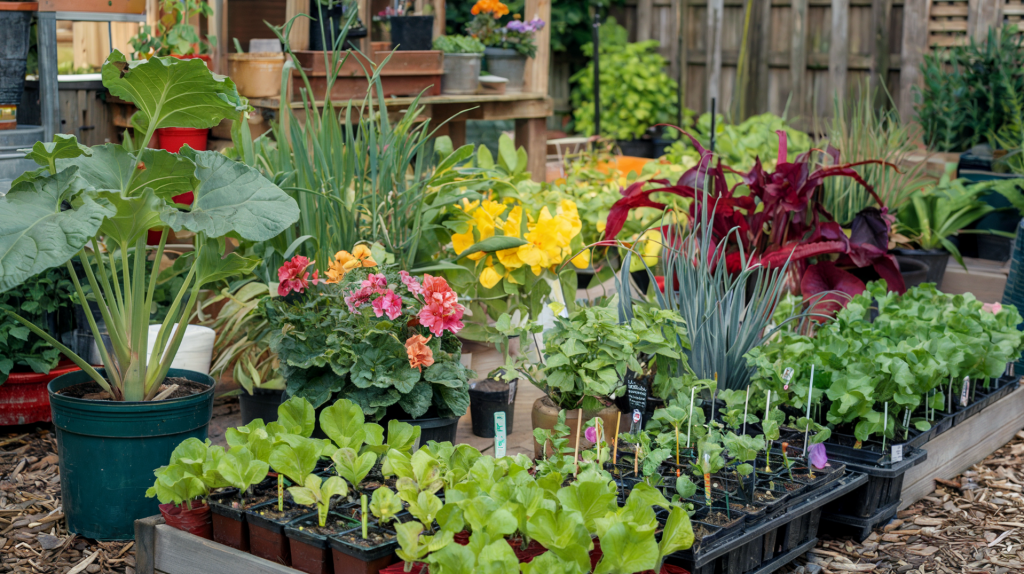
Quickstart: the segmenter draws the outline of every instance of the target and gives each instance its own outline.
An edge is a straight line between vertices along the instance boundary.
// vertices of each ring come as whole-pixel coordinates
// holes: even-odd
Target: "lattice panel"
[[[928,29],[929,33],[929,46],[935,48],[942,48],[963,45],[968,42],[968,23],[969,3],[965,0],[933,0],[930,8]],[[1020,3],[1023,0],[1006,0]]]
[[[1002,19],[1005,24],[1016,24],[1020,27],[1024,27],[1024,0],[1005,0],[1002,7]]]

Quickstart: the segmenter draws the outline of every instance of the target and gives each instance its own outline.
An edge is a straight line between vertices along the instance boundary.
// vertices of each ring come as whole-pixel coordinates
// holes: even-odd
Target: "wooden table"
[[[529,159],[528,168],[535,181],[543,181],[546,161],[546,118],[553,114],[553,99],[544,93],[519,93],[496,95],[446,95],[421,97],[418,102],[424,108],[421,114],[432,119],[435,126],[442,126],[436,134],[450,136],[454,146],[458,147],[466,143],[466,120],[515,120],[515,136],[516,144],[525,148]],[[396,112],[407,108],[415,102],[415,97],[390,97],[385,100],[390,112]],[[250,104],[259,110],[276,111],[280,108],[280,98],[250,99]],[[363,99],[347,101],[332,101],[333,106],[343,109],[351,103],[354,107],[362,105]],[[304,107],[301,100],[290,104],[292,110],[300,110]],[[321,108],[325,102],[320,101],[315,104]],[[296,116],[301,117],[301,112],[296,111]]]

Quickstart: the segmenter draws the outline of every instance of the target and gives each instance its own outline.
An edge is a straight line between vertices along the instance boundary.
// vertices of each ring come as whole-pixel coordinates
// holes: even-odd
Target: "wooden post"
[[[888,98],[883,88],[887,83],[890,61],[890,21],[892,6],[892,0],[872,0],[872,27],[874,38],[873,49],[869,79],[869,84],[871,91],[874,95],[876,106],[886,106]]]
[[[293,23],[288,39],[289,46],[293,50],[306,50],[309,46],[309,40],[310,20],[305,17],[298,17]],[[300,14],[305,14],[316,17],[309,13],[309,0],[286,0],[286,22],[291,19]],[[364,22],[368,22],[368,16],[362,9],[365,1],[360,4],[360,11],[359,16],[364,19]]]
[[[653,20],[654,4],[653,0],[638,0],[637,6],[636,29],[636,38],[637,42],[643,42],[651,39],[651,33],[653,25]]]
[[[516,147],[525,147],[528,157],[528,170],[531,174],[533,181],[543,182],[546,176],[547,144],[546,118],[516,119],[515,137]]]
[[[164,524],[163,518],[159,515],[136,520],[134,524],[135,532],[135,545],[136,569],[139,574],[153,574],[154,570],[155,548],[155,527],[160,524]]]
[[[551,0],[527,0],[523,15],[523,19],[527,21],[535,18],[539,18],[545,21],[545,27],[534,35],[537,47],[536,57],[527,60],[525,72],[524,93],[533,93],[548,94],[550,48],[551,20]]]
[[[828,93],[841,101],[845,99],[846,93],[846,80],[849,56],[849,0],[831,0],[831,40],[829,54],[829,81],[830,89]]]
[[[922,78],[920,72],[920,66],[928,49],[928,8],[931,0],[905,0],[904,6],[900,80],[899,111],[903,122],[908,123],[914,120],[914,100],[913,89],[922,85]]]
[[[57,45],[56,12],[37,12],[37,37],[39,77],[39,95],[41,111],[41,121],[44,132],[44,142],[53,142],[54,134],[61,133],[60,122],[57,71],[58,64]]]
[[[688,83],[688,48],[687,44],[688,36],[686,26],[688,19],[689,0],[679,0],[679,7],[677,16],[678,28],[677,38],[678,46],[678,56],[677,79],[679,87],[678,105],[680,112],[679,118],[682,118],[682,111],[686,106],[686,98]]]
[[[706,60],[707,88],[707,97],[705,102],[706,110],[710,110],[710,103],[712,99],[717,100],[718,111],[724,108],[721,98],[721,77],[722,55],[721,41],[723,29],[723,16],[724,4],[723,0],[708,0],[707,12],[708,16],[707,25]]]
[[[227,60],[227,55],[230,51],[227,37],[228,33],[227,20],[227,16],[228,0],[210,0],[209,4],[213,9],[213,13],[207,21],[208,35],[214,35],[216,42],[211,46],[212,50],[213,71],[217,73],[226,75],[228,73]]]
[[[807,99],[805,94],[807,70],[807,31],[806,26],[807,18],[808,0],[791,0],[791,8],[790,15],[792,36],[791,41],[790,67],[791,79],[790,109],[794,112],[793,116],[798,117],[807,125],[807,119],[802,117],[806,110],[805,103]]]
[[[437,38],[441,36],[445,35],[446,25],[446,4],[445,0],[432,0],[433,11],[435,16],[433,34],[433,38]]]
[[[464,119],[460,121],[453,119],[447,122],[448,134],[452,142],[453,149],[457,149],[466,144],[466,122]]]

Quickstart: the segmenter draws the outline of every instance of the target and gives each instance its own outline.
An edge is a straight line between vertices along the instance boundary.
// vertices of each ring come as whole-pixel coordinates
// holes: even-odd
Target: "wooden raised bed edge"
[[[901,495],[902,499],[900,509],[906,508],[935,490],[934,479],[952,479],[979,462],[1011,440],[1014,435],[1024,427],[1024,393],[1019,386],[1014,391],[953,428],[951,431],[941,434],[924,445],[928,453],[928,460],[907,471]]]
[[[207,572],[221,574],[302,574],[297,570],[274,563],[218,543],[195,536],[166,525],[162,517],[158,515],[135,521],[136,573],[141,574],[194,574],[198,572]]]

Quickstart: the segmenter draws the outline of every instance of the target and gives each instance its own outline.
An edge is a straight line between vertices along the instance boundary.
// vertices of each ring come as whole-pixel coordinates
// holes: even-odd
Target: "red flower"
[[[457,295],[443,278],[425,274],[423,280],[424,307],[419,311],[419,320],[421,325],[428,328],[435,336],[441,336],[445,330],[456,333],[464,327],[462,320],[464,312],[464,307],[458,303]]]
[[[309,273],[307,269],[313,262],[309,261],[305,256],[297,255],[290,260],[285,262],[278,270],[279,281],[278,292],[279,296],[285,296],[292,292],[302,293],[308,286]],[[315,273],[313,278],[315,283],[319,275]]]

